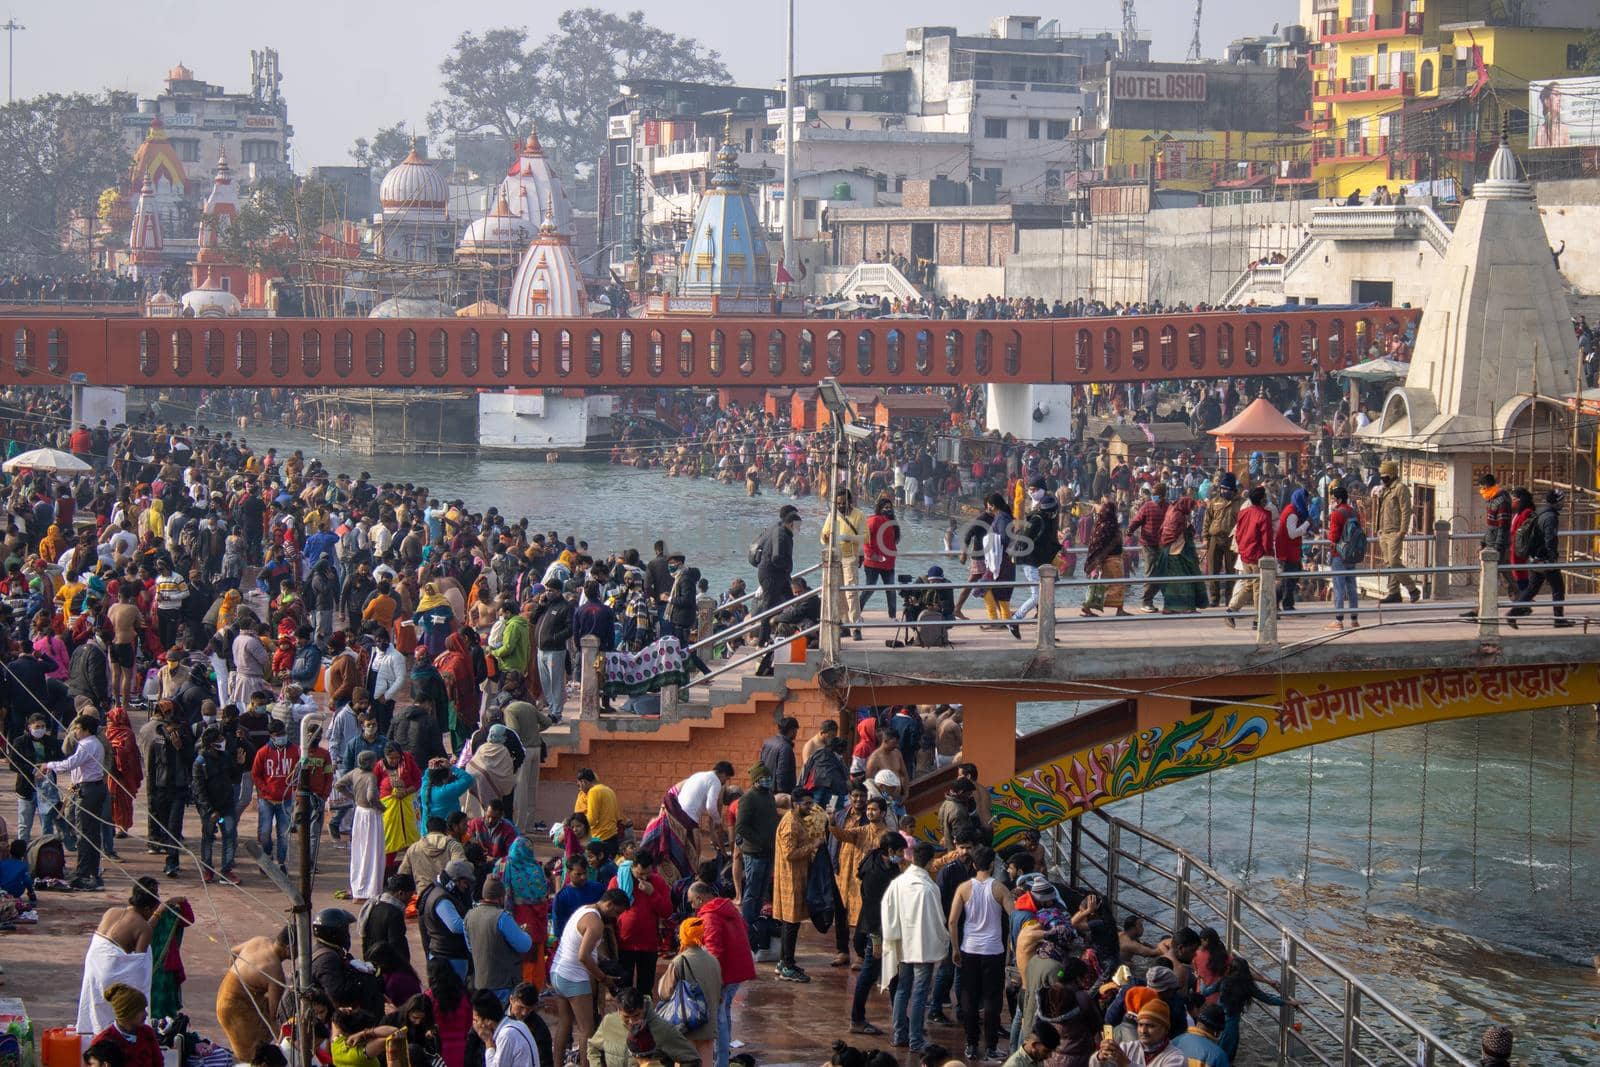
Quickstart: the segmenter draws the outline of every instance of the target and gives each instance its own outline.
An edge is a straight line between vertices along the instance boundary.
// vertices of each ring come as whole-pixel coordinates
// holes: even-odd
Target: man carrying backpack
[[[1349,574],[1340,575],[1360,566],[1366,552],[1367,538],[1359,517],[1348,501],[1348,492],[1343,485],[1332,487],[1330,494],[1334,503],[1329,518],[1330,566],[1334,574],[1332,581],[1335,619],[1325,627],[1331,630],[1342,630],[1344,626],[1344,609],[1349,608],[1352,628],[1359,628],[1359,595],[1355,578]]]

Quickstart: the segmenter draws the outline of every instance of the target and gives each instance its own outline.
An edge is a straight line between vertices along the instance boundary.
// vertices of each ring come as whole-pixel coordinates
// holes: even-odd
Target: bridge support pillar
[[[1014,697],[986,695],[965,701],[963,713],[963,735],[962,758],[977,765],[979,781],[991,787],[1007,780],[1017,773],[1016,732],[1017,728],[1016,701]]]
[[[1028,442],[1035,442],[1048,438],[1067,439],[1071,437],[1072,415],[1072,386],[1055,384],[1041,385],[1001,383],[989,383],[987,387],[986,428]]]

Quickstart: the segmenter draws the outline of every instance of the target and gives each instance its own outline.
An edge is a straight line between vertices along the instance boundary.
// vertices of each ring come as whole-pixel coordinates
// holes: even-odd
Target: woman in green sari
[[[1195,545],[1192,515],[1197,502],[1186,492],[1170,505],[1165,514],[1159,538],[1159,546],[1150,571],[1151,577],[1196,577],[1201,574]],[[1162,582],[1161,591],[1163,598],[1163,614],[1192,613],[1207,605],[1204,583],[1195,582]]]
[[[186,977],[181,958],[183,931],[194,922],[193,912],[185,898],[178,897],[170,899],[156,914],[150,949],[153,961],[149,1016],[153,1020],[174,1017],[182,1008],[181,986]]]

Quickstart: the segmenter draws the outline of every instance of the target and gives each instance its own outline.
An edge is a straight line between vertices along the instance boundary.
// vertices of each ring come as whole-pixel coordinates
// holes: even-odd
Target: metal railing
[[[1315,1063],[1331,1067],[1436,1067],[1441,1064],[1474,1067],[1474,1063],[1245,893],[1240,886],[1179,845],[1098,810],[1050,828],[1043,837],[1047,855],[1074,886],[1091,888],[1096,881],[1115,912],[1141,915],[1148,927],[1169,935],[1183,927],[1214,927],[1230,950],[1248,958],[1254,975],[1277,988],[1283,1000],[1270,1025],[1261,1024],[1262,1013],[1246,1011],[1241,1023],[1262,1050],[1275,1049],[1274,1062],[1282,1065]]]

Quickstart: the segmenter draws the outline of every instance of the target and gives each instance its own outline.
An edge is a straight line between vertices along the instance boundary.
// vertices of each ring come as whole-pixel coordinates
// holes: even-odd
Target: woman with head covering
[[[702,1026],[686,1031],[686,1035],[695,1046],[703,1065],[713,1062],[717,1030],[717,1013],[716,1006],[720,1004],[723,984],[721,966],[705,947],[705,923],[696,915],[683,920],[678,929],[679,953],[670,960],[657,985],[658,1005],[669,1004],[677,984],[690,981],[698,985],[710,1009],[707,1020]]]
[[[507,744],[509,731],[502,722],[489,727],[485,742],[475,748],[467,764],[467,770],[474,780],[471,792],[481,806],[486,806],[491,799],[502,799],[505,810],[513,810],[513,795],[516,783],[517,764]]]
[[[476,632],[465,628],[449,635],[445,642],[445,650],[434,659],[434,666],[440,674],[456,713],[457,726],[463,737],[478,727],[481,694],[471,652],[476,636]]]
[[[877,722],[875,717],[869,716],[858,722],[856,729],[857,742],[852,750],[852,757],[850,769],[851,774],[865,773],[866,762],[877,749]]]
[[[547,983],[547,937],[551,891],[549,880],[528,839],[519,837],[512,845],[507,856],[496,863],[494,870],[506,888],[505,906],[519,926],[533,935],[533,944],[524,967],[524,978],[542,987]]]
[[[67,550],[67,541],[57,524],[51,524],[48,528],[46,535],[41,539],[38,545],[38,553],[47,563],[54,564]]]
[[[1106,579],[1121,579],[1124,575],[1122,554],[1123,540],[1115,498],[1108,493],[1103,495],[1095,514],[1094,525],[1089,538],[1084,563],[1084,573],[1090,577]],[[1125,616],[1129,613],[1122,608],[1125,586],[1120,583],[1092,586],[1085,599],[1081,614],[1095,616],[1106,607],[1114,608],[1117,616]]]
[[[1303,540],[1313,529],[1309,496],[1305,488],[1297,487],[1292,493],[1289,505],[1280,512],[1276,526],[1275,551],[1282,572],[1277,591],[1278,606],[1281,610],[1294,611],[1298,580],[1293,576],[1302,571]]]
[[[1196,505],[1195,499],[1186,492],[1166,509],[1159,534],[1157,550],[1149,572],[1151,577],[1179,577],[1198,576],[1200,571],[1194,537],[1193,513]],[[1163,600],[1162,614],[1192,613],[1206,605],[1206,593],[1202,582],[1161,582],[1160,589]]]
[[[120,704],[112,707],[107,713],[104,730],[110,749],[115,780],[110,791],[111,795],[112,821],[116,825],[119,837],[125,837],[133,822],[133,801],[143,781],[143,763],[127,712]]]
[[[439,656],[445,649],[446,640],[455,629],[455,613],[449,601],[443,594],[437,582],[429,582],[424,586],[413,616],[413,621],[417,627],[419,639],[429,659]]]

